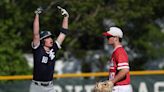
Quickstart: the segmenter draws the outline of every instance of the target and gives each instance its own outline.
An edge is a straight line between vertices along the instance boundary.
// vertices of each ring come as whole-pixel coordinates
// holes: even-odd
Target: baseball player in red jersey
[[[113,86],[112,92],[132,92],[132,88],[130,84],[129,66],[128,57],[128,56],[124,48],[123,47],[121,41],[122,43],[123,34],[122,30],[120,28],[116,27],[110,27],[109,31],[103,33],[104,37],[105,35],[108,41],[108,44],[112,45],[113,49],[114,48],[110,61],[109,60],[110,65],[109,72],[110,72],[109,77],[109,81],[106,82],[112,83],[114,87]]]

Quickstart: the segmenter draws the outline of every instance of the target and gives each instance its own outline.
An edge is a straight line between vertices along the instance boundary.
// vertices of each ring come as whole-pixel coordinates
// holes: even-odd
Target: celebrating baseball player
[[[61,45],[64,40],[66,35],[67,35],[68,31],[68,21],[69,15],[67,11],[59,6],[58,5],[58,9],[62,12],[60,13],[64,16],[61,30],[59,35],[55,41],[53,40],[53,36],[51,32],[49,31],[40,31],[39,22],[39,14],[43,13],[41,8],[38,8],[35,12],[35,17],[33,25],[33,40],[32,44],[33,52],[34,63],[33,74],[33,78],[32,82],[30,86],[30,92],[56,92],[53,86],[53,77],[55,61],[55,56],[57,52],[61,47]]]
[[[108,80],[104,82],[97,83],[95,87],[95,92],[132,92],[132,89],[130,83],[129,66],[128,60],[128,56],[126,52],[121,43],[122,42],[123,34],[122,30],[120,28],[116,27],[110,27],[109,31],[103,33],[103,35],[107,38],[108,42],[108,44],[112,45],[113,49],[114,48],[110,61],[109,60],[110,66],[109,71],[110,75],[109,76],[109,80]]]

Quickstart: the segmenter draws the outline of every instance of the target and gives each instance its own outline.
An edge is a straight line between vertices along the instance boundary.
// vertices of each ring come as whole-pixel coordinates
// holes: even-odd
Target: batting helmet
[[[49,37],[54,37],[50,31],[41,31],[40,34],[40,40],[44,40],[42,39]]]

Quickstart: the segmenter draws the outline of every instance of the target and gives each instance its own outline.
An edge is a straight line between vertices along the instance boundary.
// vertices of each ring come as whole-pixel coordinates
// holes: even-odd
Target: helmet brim
[[[49,37],[54,38],[54,35],[50,34],[52,35],[46,35],[40,38],[40,40],[41,40],[45,39]]]

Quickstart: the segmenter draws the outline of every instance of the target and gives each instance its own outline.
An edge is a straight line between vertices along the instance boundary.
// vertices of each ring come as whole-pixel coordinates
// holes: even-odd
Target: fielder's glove
[[[39,8],[38,8],[33,12],[36,14],[41,14],[43,10],[40,6]]]
[[[65,17],[69,17],[69,15],[67,11],[61,7],[59,6],[56,7],[61,11],[61,14]]]
[[[95,87],[94,88],[94,92],[112,92],[113,85],[112,81],[106,81],[104,82],[100,82],[96,83]]]

